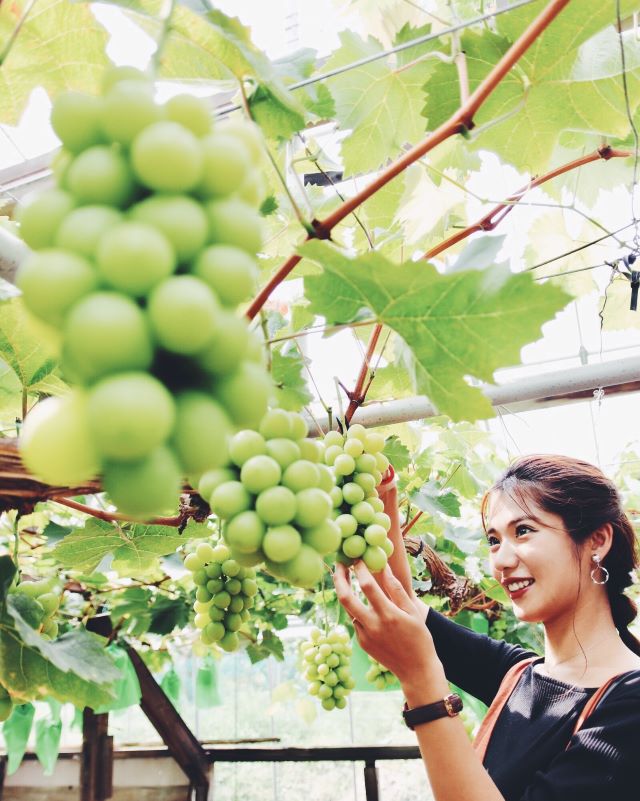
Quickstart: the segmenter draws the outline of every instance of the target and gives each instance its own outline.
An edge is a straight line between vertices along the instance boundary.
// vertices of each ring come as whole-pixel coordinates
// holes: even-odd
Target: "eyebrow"
[[[529,521],[538,522],[535,517],[531,516],[525,516],[509,521],[506,527],[514,527],[520,523],[525,521]],[[494,527],[490,527],[492,528],[487,529],[486,534],[487,536],[493,534],[498,533]]]

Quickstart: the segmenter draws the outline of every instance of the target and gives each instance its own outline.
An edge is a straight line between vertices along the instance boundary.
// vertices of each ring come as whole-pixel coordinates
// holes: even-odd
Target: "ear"
[[[613,529],[611,523],[606,523],[594,531],[586,543],[587,547],[591,553],[598,553],[603,561],[611,548],[613,537]]]

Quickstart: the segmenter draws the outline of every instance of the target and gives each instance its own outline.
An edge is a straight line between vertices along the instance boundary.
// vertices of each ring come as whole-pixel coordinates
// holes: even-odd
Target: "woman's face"
[[[519,505],[505,493],[497,491],[490,495],[487,525],[487,537],[490,549],[490,565],[494,578],[502,584],[512,601],[514,613],[521,621],[549,623],[567,613],[573,614],[578,596],[579,578],[579,567],[574,543],[569,536],[560,517],[544,511],[531,500]]]

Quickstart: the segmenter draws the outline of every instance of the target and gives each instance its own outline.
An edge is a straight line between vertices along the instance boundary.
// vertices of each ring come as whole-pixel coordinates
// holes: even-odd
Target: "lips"
[[[511,598],[519,597],[526,592],[526,591],[536,581],[531,578],[524,577],[520,578],[511,578],[503,582],[503,585]]]

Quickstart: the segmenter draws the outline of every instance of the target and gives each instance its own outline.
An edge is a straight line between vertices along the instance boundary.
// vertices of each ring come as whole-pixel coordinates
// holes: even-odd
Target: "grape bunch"
[[[20,594],[29,598],[31,602],[28,607],[28,622],[46,639],[55,639],[58,634],[58,624],[54,618],[59,608],[62,598],[62,587],[57,578],[53,576],[35,581],[24,581],[16,585],[10,590],[11,594]]]
[[[348,565],[361,558],[372,572],[384,569],[393,550],[393,545],[387,535],[391,522],[377,493],[376,488],[390,464],[383,452],[385,438],[377,432],[368,432],[362,425],[354,424],[348,429],[346,437],[336,431],[330,431],[324,436],[325,453],[324,458],[327,465],[331,466],[336,480],[336,487],[331,491],[335,512],[335,520],[341,532],[342,540],[338,558]]]
[[[242,566],[232,557],[228,548],[222,543],[200,542],[194,551],[185,557],[184,565],[193,573],[193,581],[197,588],[194,606],[195,616],[195,625],[200,631],[201,642],[206,645],[216,644],[227,652],[236,651],[240,644],[237,632],[250,616],[250,610],[254,604],[254,597],[258,591],[255,572],[252,568]]]
[[[198,476],[227,462],[227,440],[236,428],[256,426],[266,411],[272,383],[262,361],[262,348],[237,308],[252,295],[258,271],[255,255],[261,245],[262,220],[257,207],[265,193],[260,165],[261,139],[253,122],[212,125],[207,105],[191,95],[177,95],[161,105],[154,100],[154,84],[140,71],[117,67],[106,74],[102,97],[69,92],[59,95],[53,106],[51,122],[64,147],[53,168],[57,186],[38,195],[19,211],[21,235],[32,250],[16,276],[28,310],[60,333],[63,376],[75,386],[68,395],[43,401],[30,412],[23,426],[21,447],[24,463],[35,475],[52,485],[77,486],[102,472],[104,488],[121,511],[141,520],[175,505],[183,476]]]
[[[13,701],[10,694],[2,684],[0,684],[0,722],[6,721],[12,713],[13,709]]]
[[[365,675],[366,680],[371,683],[374,684],[377,690],[383,690],[388,687],[397,684],[397,680],[396,676],[379,662],[370,657],[369,658],[371,664]]]
[[[319,698],[324,709],[329,711],[335,708],[343,710],[346,706],[346,698],[356,684],[351,674],[351,655],[352,651],[349,634],[345,629],[339,627],[324,634],[317,628],[312,629],[309,640],[301,644],[301,655],[304,665],[304,678],[309,681],[308,690],[310,694]]]
[[[236,433],[230,441],[229,450],[232,466],[225,470],[210,471],[203,476],[198,487],[200,494],[209,501],[212,510],[223,522],[223,537],[237,560],[244,564],[253,565],[264,563],[271,574],[296,586],[312,587],[321,580],[325,569],[323,557],[336,551],[341,541],[340,530],[332,518],[333,506],[330,494],[335,487],[332,472],[322,462],[324,448],[320,442],[307,437],[307,426],[301,415],[280,409],[270,409],[261,421],[259,431],[245,430]]]

